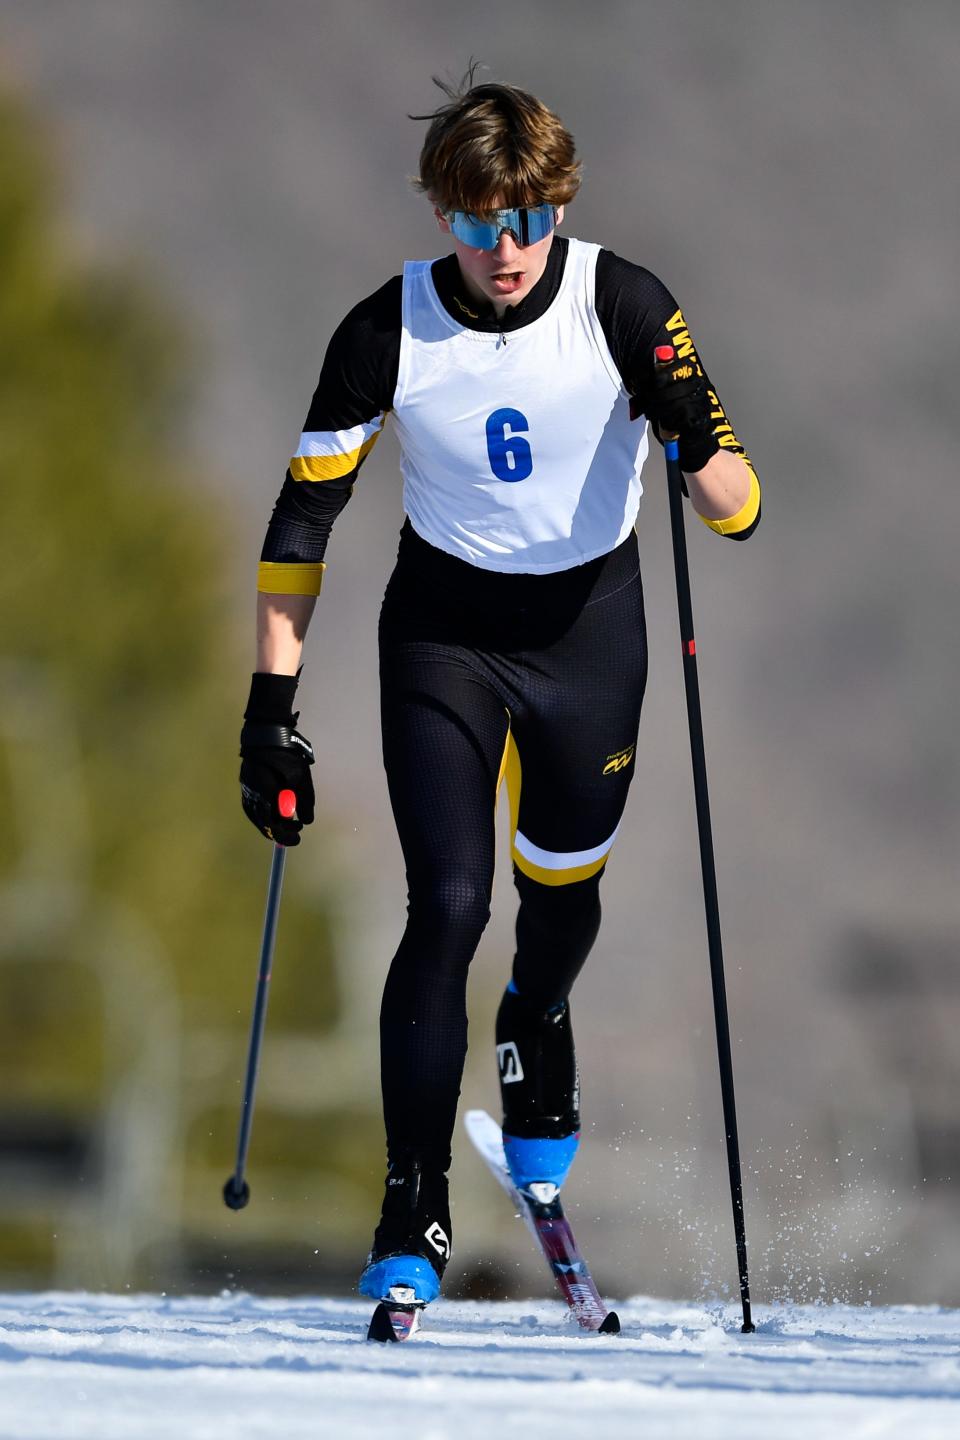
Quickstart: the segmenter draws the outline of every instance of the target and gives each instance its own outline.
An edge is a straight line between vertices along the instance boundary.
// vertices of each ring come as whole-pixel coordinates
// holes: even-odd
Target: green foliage
[[[232,1107],[244,1055],[270,851],[244,819],[238,805],[236,740],[248,673],[225,597],[224,558],[231,541],[229,518],[203,491],[195,469],[177,452],[182,403],[191,381],[186,341],[155,294],[118,268],[82,269],[70,261],[50,219],[50,168],[22,113],[0,98],[0,527],[6,541],[0,579],[0,660],[42,677],[63,704],[56,725],[77,749],[89,820],[84,869],[92,896],[124,907],[159,943],[174,973],[185,1030],[235,1028],[235,1059],[220,1098]],[[53,957],[22,956],[0,966],[0,1087],[7,1103],[70,1096],[92,1106],[123,1057],[103,1056],[103,1032],[94,1007],[76,997],[79,969],[64,981],[85,940],[75,933]],[[291,864],[281,924],[283,981],[272,1001],[272,1026],[322,1030],[336,1019],[328,897],[299,887]],[[0,881],[16,873],[26,834],[57,830],[59,814],[12,815],[11,756],[0,741],[0,798],[7,821],[0,829]],[[61,754],[44,759],[55,796]],[[322,864],[313,843],[310,870],[314,883]]]

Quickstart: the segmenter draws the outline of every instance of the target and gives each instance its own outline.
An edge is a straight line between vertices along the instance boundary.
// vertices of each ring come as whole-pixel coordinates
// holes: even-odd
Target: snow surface
[[[0,1437],[5,1440],[296,1440],[306,1436],[422,1440],[494,1440],[499,1428],[520,1440],[610,1437],[788,1440],[960,1437],[960,1312],[933,1308],[757,1307],[758,1333],[741,1336],[734,1308],[636,1298],[618,1308],[625,1328],[619,1338],[580,1334],[559,1303],[441,1301],[431,1308],[421,1334],[407,1345],[382,1347],[363,1343],[370,1304],[340,1299],[183,1298],[53,1294],[0,1296]]]

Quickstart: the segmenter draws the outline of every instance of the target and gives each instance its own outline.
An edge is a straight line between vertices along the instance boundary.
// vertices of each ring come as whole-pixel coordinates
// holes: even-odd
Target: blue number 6
[[[486,436],[489,462],[494,475],[502,481],[515,482],[528,478],[533,469],[532,451],[527,440],[512,432],[529,430],[529,424],[525,416],[516,409],[506,407],[495,410],[486,420]]]

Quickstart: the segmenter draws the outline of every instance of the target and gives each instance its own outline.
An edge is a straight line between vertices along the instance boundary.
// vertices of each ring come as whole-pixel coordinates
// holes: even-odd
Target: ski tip
[[[408,1306],[401,1309],[382,1301],[376,1308],[370,1321],[366,1337],[368,1341],[383,1343],[398,1343],[410,1339],[419,1329],[421,1307]]]
[[[379,1304],[374,1311],[367,1332],[367,1340],[382,1343],[390,1343],[398,1340],[391,1318],[390,1313],[385,1304]]]
[[[618,1314],[614,1311],[609,1311],[599,1328],[599,1333],[604,1334],[619,1334],[621,1331],[621,1325]]]
[[[465,1113],[463,1119],[464,1127],[474,1144],[479,1144],[493,1136],[499,1139],[501,1135],[501,1128],[489,1113],[482,1109],[471,1109]]]

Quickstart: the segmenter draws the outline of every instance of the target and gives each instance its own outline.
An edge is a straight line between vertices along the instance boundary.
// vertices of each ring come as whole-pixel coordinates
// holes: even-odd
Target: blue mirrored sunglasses
[[[556,209],[551,203],[533,207],[518,207],[494,211],[489,220],[480,219],[468,212],[458,211],[446,212],[445,216],[454,235],[464,243],[472,247],[490,251],[496,248],[501,234],[505,231],[510,232],[517,244],[521,247],[536,243],[549,235],[556,225]]]

